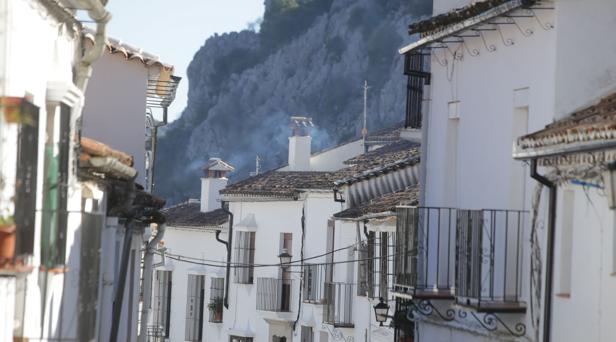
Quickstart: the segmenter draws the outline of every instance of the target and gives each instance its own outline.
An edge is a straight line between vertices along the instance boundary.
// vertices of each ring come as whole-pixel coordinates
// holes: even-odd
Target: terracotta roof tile
[[[444,27],[456,24],[481,14],[491,9],[511,1],[513,0],[486,0],[476,2],[460,8],[454,9],[448,12],[434,16],[428,19],[413,23],[409,25],[409,34],[422,33],[426,33],[432,31],[441,29]],[[522,0],[524,6],[529,6],[535,3],[535,0]]]
[[[538,150],[556,145],[591,142],[605,140],[612,140],[616,139],[616,92],[604,98],[598,103],[576,112],[568,117],[550,124],[544,129],[518,138],[517,143],[517,151]]]
[[[166,217],[168,226],[183,227],[191,227],[200,228],[219,226],[226,224],[228,221],[228,214],[220,208],[216,210],[204,213],[200,211],[200,202],[191,202],[189,201],[167,208],[162,211]]]
[[[339,218],[353,219],[360,218],[367,215],[395,211],[396,206],[401,205],[418,205],[419,187],[413,187],[402,191],[388,194],[375,198],[370,201],[334,214],[334,217]]]

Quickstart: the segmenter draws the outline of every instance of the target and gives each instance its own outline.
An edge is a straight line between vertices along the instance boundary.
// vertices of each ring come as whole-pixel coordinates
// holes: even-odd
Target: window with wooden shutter
[[[252,284],[254,279],[255,234],[255,232],[244,232],[240,231],[237,235],[235,247],[235,261],[237,265],[234,272],[235,276],[235,283]]]
[[[37,191],[38,145],[39,108],[26,100],[21,100],[20,114],[23,118],[19,126],[19,132],[17,150],[17,159],[15,193],[15,214],[16,236],[15,257],[33,254],[34,246],[35,222],[36,200]]]
[[[185,333],[185,340],[190,341],[200,341],[202,337],[204,301],[204,289],[205,277],[202,275],[197,275],[189,274],[187,282],[187,295],[186,310]]]
[[[68,219],[67,207],[68,191],[68,182],[70,167],[69,163],[70,143],[70,128],[71,108],[67,105],[61,103],[59,112],[49,112],[47,131],[48,141],[45,147],[45,174],[43,192],[43,205],[41,263],[49,268],[64,264],[66,248],[66,231]],[[56,123],[58,128],[56,136]]]

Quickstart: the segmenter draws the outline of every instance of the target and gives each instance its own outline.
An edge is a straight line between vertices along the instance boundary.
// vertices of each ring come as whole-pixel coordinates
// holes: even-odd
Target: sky
[[[161,61],[175,66],[175,75],[183,77],[176,95],[176,99],[169,109],[169,120],[175,120],[186,106],[188,87],[188,80],[186,76],[186,70],[195,53],[204,43],[206,39],[212,35],[241,30],[247,28],[248,24],[263,16],[263,0],[110,0],[107,6],[113,17],[108,26],[108,36],[112,37],[160,57]]]

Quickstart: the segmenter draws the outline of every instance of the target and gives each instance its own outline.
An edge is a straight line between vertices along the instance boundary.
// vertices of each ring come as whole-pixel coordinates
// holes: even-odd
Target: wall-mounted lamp
[[[285,269],[286,269],[290,266],[291,258],[292,260],[292,255],[288,253],[287,249],[283,249],[281,253],[278,256],[280,260],[281,267]]]

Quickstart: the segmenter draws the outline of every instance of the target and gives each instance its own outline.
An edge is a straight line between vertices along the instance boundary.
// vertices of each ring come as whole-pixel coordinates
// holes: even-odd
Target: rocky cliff
[[[402,74],[402,60],[396,50],[408,40],[407,25],[416,18],[431,13],[431,0],[266,0],[266,10],[259,32],[249,30],[210,37],[195,55],[188,69],[189,94],[187,106],[181,117],[164,129],[159,140],[156,170],[156,192],[174,203],[190,197],[198,197],[200,169],[210,157],[220,157],[236,167],[235,179],[246,177],[254,168],[256,155],[261,156],[264,170],[285,163],[288,143],[288,118],[292,115],[311,116],[317,127],[313,133],[313,151],[326,147],[359,135],[362,123],[364,79],[369,82],[368,113],[368,126],[371,131],[402,121],[404,117],[406,79]]]

